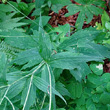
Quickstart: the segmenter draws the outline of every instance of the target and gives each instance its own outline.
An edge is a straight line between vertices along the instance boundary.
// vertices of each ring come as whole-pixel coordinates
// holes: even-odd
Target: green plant
[[[81,29],[83,25],[83,24],[85,20],[87,24],[90,23],[93,18],[93,15],[97,15],[98,17],[98,15],[103,13],[103,9],[99,8],[100,7],[104,7],[105,2],[101,0],[74,0],[79,3],[79,5],[71,4],[67,6],[67,8],[69,12],[70,13],[68,13],[64,16],[69,16],[79,12],[79,14],[75,25],[77,29]]]
[[[103,73],[103,59],[109,58],[110,48],[100,44],[96,41],[97,37],[102,33],[102,30],[97,30],[91,27],[86,29],[76,30],[73,35],[70,35],[70,25],[68,24],[54,28],[49,28],[48,21],[50,17],[46,16],[41,16],[41,14],[35,16],[35,20],[32,20],[20,11],[15,7],[14,2],[6,2],[9,4],[1,4],[0,7],[6,6],[10,9],[0,9],[3,16],[0,16],[0,23],[3,24],[7,19],[4,18],[4,16],[9,19],[12,25],[8,27],[8,23],[0,28],[0,109],[3,110],[65,110],[67,109],[72,110],[91,110],[89,109],[98,110],[106,110],[110,108],[109,102],[110,98],[110,73]],[[51,2],[47,0],[45,1],[41,1],[37,0],[36,3],[40,2],[41,3],[36,5],[36,9],[41,8],[44,3]],[[26,17],[29,24],[24,23],[26,19],[15,18],[20,15]],[[54,4],[56,4],[60,1],[50,1]],[[85,3],[80,0],[79,3]],[[93,1],[89,1],[88,3],[93,3]],[[21,3],[20,0],[16,2]],[[94,3],[99,3],[98,1],[96,2]],[[24,5],[20,5],[21,7]],[[55,33],[58,32],[59,34]]]
[[[83,24],[85,20],[87,24],[90,23],[93,18],[93,15],[99,16],[98,15],[103,13],[103,9],[101,8],[105,8],[105,2],[102,0],[73,0],[79,4],[73,4],[69,1],[71,0],[61,1],[54,0],[56,1],[51,1],[52,3],[52,8],[51,8],[53,11],[58,13],[58,9],[59,11],[63,6],[67,5],[67,7],[66,7],[68,11],[69,12],[64,15],[67,17],[71,15],[75,15],[73,14],[79,13],[75,26],[77,29],[81,29],[83,25]]]
[[[110,19],[107,13],[105,11],[102,15],[101,19],[102,23],[102,24],[100,23],[96,23],[97,30],[102,30],[103,32],[98,36],[97,37],[96,42],[106,45],[110,44],[110,38],[109,40],[110,35],[109,37],[110,31]]]

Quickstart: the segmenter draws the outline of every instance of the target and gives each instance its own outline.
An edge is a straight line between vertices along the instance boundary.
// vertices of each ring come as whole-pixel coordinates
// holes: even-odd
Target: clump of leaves
[[[93,18],[93,15],[98,15],[103,13],[103,9],[99,8],[100,7],[104,7],[105,3],[104,1],[100,0],[74,0],[79,3],[79,5],[73,4],[68,5],[67,8],[69,12],[70,13],[68,13],[64,16],[69,16],[79,12],[79,14],[75,25],[77,29],[81,29],[83,25],[83,24],[85,20],[87,24],[90,23]]]
[[[29,19],[32,23],[25,33],[21,31],[22,27],[17,25],[19,22],[19,17],[17,22],[16,16],[11,16],[11,11],[2,11],[3,15],[10,16],[12,17],[10,19],[12,27],[8,27],[1,28],[0,32],[1,40],[0,44],[4,43],[10,51],[5,51],[5,49],[1,47],[0,54],[0,109],[11,110],[16,110],[20,109],[25,110],[34,110],[32,109],[41,110],[64,110],[64,107],[60,109],[58,108],[62,107],[57,101],[62,99],[65,104],[69,103],[65,108],[66,109],[80,109],[84,110],[88,108],[98,109],[104,108],[106,110],[109,105],[109,82],[110,78],[108,73],[104,74],[102,70],[103,59],[110,58],[109,53],[110,53],[110,49],[104,45],[97,44],[95,41],[96,37],[103,31],[96,30],[95,28],[82,29],[77,31],[72,35],[70,37],[70,28],[69,24],[52,29],[47,29],[48,26],[47,23],[49,19],[45,20],[43,16],[37,17],[35,21]],[[8,54],[11,54],[14,53],[14,57],[9,60]],[[42,1],[39,7],[41,7],[44,2]],[[108,99],[103,100],[106,96]],[[10,10],[14,10],[11,7]],[[59,31],[59,34],[55,33]],[[87,3],[91,3],[90,1]],[[6,6],[10,6],[6,4]],[[46,29],[48,32],[47,34]],[[105,106],[102,105],[105,104]]]
[[[77,29],[81,29],[83,25],[83,24],[85,20],[87,24],[90,23],[93,18],[93,15],[99,16],[98,15],[103,13],[103,9],[101,8],[105,8],[105,2],[102,0],[73,0],[78,3],[76,4],[71,4],[73,3],[69,1],[71,0],[62,1],[58,1],[56,0],[54,1],[50,1],[52,2],[52,6],[51,8],[54,12],[58,13],[58,12],[62,7],[67,5],[67,7],[66,7],[68,11],[68,12],[65,16],[67,17],[71,15],[73,15],[77,13],[79,13],[75,26]]]
[[[102,30],[103,32],[98,36],[97,37],[96,41],[99,43],[101,43],[105,45],[106,45],[110,44],[110,38],[109,40],[110,35],[109,37],[110,31],[110,19],[107,13],[104,11],[104,13],[102,15],[101,19],[102,23],[96,23],[97,30]]]

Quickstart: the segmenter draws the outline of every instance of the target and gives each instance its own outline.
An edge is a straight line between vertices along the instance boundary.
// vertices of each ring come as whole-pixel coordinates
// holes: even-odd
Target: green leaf
[[[11,41],[13,36],[13,40],[15,38],[15,35],[16,37],[29,37],[29,36],[22,32],[18,30],[17,29],[11,30],[9,29],[9,30],[0,30],[0,37],[10,37]],[[18,38],[19,40],[20,38]],[[8,39],[8,38],[7,38]],[[21,39],[22,39],[22,38]]]
[[[55,4],[57,5],[52,5],[51,9],[56,13],[60,12],[58,11],[64,6],[61,4]]]
[[[86,106],[84,105],[82,106],[80,106],[76,107],[76,110],[87,110]],[[72,107],[71,110],[73,109]]]
[[[41,8],[41,7],[43,4],[45,0],[36,0],[35,3],[35,7],[37,8]]]
[[[105,26],[110,32],[110,22],[106,22],[105,25]]]
[[[88,110],[96,110],[96,108],[94,104],[91,104],[88,108]]]
[[[28,25],[26,24],[28,23],[18,22],[23,19],[23,17],[13,18],[12,18],[15,14],[16,13],[12,13],[8,15],[4,14],[4,16],[0,16],[1,21],[0,22],[0,29],[8,29],[6,30],[11,29],[13,29],[24,25]],[[0,11],[0,13],[1,13],[1,12]],[[8,19],[8,20],[7,21],[7,19]]]
[[[58,79],[62,73],[63,69],[58,68],[54,68],[53,71],[53,75],[54,73],[55,80],[59,80]]]
[[[37,25],[36,26],[34,22],[33,24],[32,22],[31,27],[33,30],[38,30],[39,27],[43,28],[43,27],[47,25],[49,20],[51,17],[49,16],[42,16],[41,19],[42,19],[41,22],[43,23],[39,24],[40,20],[40,17],[38,17],[35,21]],[[37,10],[37,12],[34,12],[38,14],[39,12],[39,16],[40,14],[39,10]]]
[[[110,19],[107,13],[106,12],[105,10],[104,13],[103,13],[101,18],[102,26],[104,29],[105,27],[106,21],[107,23]]]
[[[98,103],[99,103],[100,94],[94,94],[93,96],[92,94],[92,98],[93,102]]]
[[[18,57],[13,61],[13,63],[17,64],[17,65],[23,65],[23,64],[26,64],[26,65],[23,67],[23,70],[24,68],[27,68],[35,65],[35,64],[39,64],[42,60],[41,56],[39,54],[38,50],[36,48],[31,48],[31,49],[22,52],[18,54]],[[34,60],[35,62],[33,62]],[[27,64],[26,64],[27,63]]]
[[[89,47],[83,47],[79,48],[80,53],[82,53],[86,55],[90,54],[94,56],[95,56],[99,57],[97,56],[102,57],[103,60],[106,56],[107,57],[109,58],[108,52],[109,54],[109,49],[104,46],[98,44],[92,43],[94,44],[91,43],[87,45]],[[104,62],[100,60],[99,62]],[[81,52],[80,50],[81,48]],[[103,53],[102,51],[103,49]],[[95,50],[94,51],[94,49],[95,49]]]
[[[39,46],[38,49],[40,54],[42,58],[46,61],[50,58],[52,51],[52,47],[50,39],[50,37],[47,33],[46,35],[42,25],[42,18],[40,14],[39,27],[39,38],[38,42]],[[45,54],[44,55],[44,53],[45,53]]]
[[[64,49],[70,46],[77,45],[78,40],[80,40],[84,39],[85,40],[85,44],[89,41],[87,40],[92,41],[96,38],[95,37],[101,32],[94,30],[96,31],[92,30],[94,31],[90,31],[93,29],[89,30],[80,30],[76,32],[67,40],[66,40],[59,45],[59,49]]]
[[[77,82],[76,83],[72,82],[68,85],[67,84],[67,88],[70,93],[72,99],[80,98],[82,94],[82,84]]]
[[[101,78],[98,76],[94,74],[89,74],[88,76],[88,80],[92,83],[96,85],[98,85],[102,84]]]
[[[38,88],[42,91],[48,93],[49,89],[49,83],[46,82],[46,81],[39,77],[34,76],[34,77],[33,81],[37,88]],[[54,94],[58,96],[66,103],[65,99],[58,93],[60,92],[57,92],[52,86],[52,91]]]
[[[69,32],[70,34],[70,25],[68,24],[64,24],[66,25],[60,25],[57,27],[53,28],[53,31],[52,29],[51,33],[56,32],[63,33],[63,37]]]
[[[3,98],[5,91],[6,93],[7,88],[0,88],[0,101],[1,103],[1,99]]]
[[[72,4],[67,6],[67,11],[68,9],[69,13],[66,13],[65,16],[67,17],[71,15],[73,15],[81,10],[81,6],[79,6],[75,4]]]
[[[90,65],[91,70],[97,75],[101,75],[103,72],[103,65],[101,64],[94,64],[94,63]]]
[[[33,11],[32,16],[35,16],[40,15],[41,9],[42,8],[37,8]],[[33,25],[34,27],[34,24]]]
[[[93,5],[89,5],[88,8],[91,12],[92,14],[93,12],[93,14],[98,16],[98,15],[103,13],[103,9],[100,8]]]
[[[48,84],[49,82],[49,76],[48,69],[46,65],[45,64],[42,68],[41,73],[41,78],[47,82]]]
[[[56,109],[59,110],[66,110],[63,108],[59,108],[61,109]]]
[[[28,5],[26,3],[22,2],[21,1],[18,5],[18,7],[22,10],[26,10],[27,7],[28,9]]]
[[[50,58],[49,64],[53,67],[65,69],[73,69],[77,67],[78,65],[78,63],[92,61],[96,60],[97,61],[103,58],[101,57],[97,56],[99,57],[95,56],[94,57],[87,55],[79,54],[79,53],[65,52],[60,52],[62,53],[58,53],[54,55]]]
[[[51,3],[54,4],[59,4],[66,5],[71,4],[71,1],[69,0],[53,0],[55,1],[51,0]]]
[[[86,104],[85,103],[85,98],[83,94],[81,97],[81,98],[75,100],[75,101],[78,107],[79,106]]]
[[[59,91],[60,94],[64,96],[69,96],[70,98],[70,93],[68,91],[65,87],[65,85],[58,81],[56,84],[56,90]]]
[[[5,12],[11,12],[16,10],[9,5],[7,4],[0,4],[0,11]]]
[[[52,50],[50,49],[52,49],[50,40],[48,35],[43,34],[41,35],[40,33],[39,38],[39,52],[41,56],[44,60],[48,60],[50,58]],[[45,53],[45,54],[44,55],[44,53]]]
[[[109,82],[110,80],[110,74],[108,73],[106,73],[102,75],[101,78],[101,82]]]
[[[90,69],[86,63],[80,63],[82,64],[78,64],[80,65],[76,68],[72,70],[70,70],[70,72],[75,78],[77,80],[80,82],[81,82],[83,78],[85,81],[86,76],[90,73],[91,73]]]
[[[26,36],[21,37],[17,36],[19,37],[6,37],[5,40],[6,43],[14,47],[21,49],[30,49],[38,46],[37,42],[34,40],[32,36],[30,37],[31,36],[26,37]],[[16,42],[16,43],[15,44],[15,42]]]
[[[91,5],[92,3],[97,5],[97,6],[105,8],[105,2],[107,1],[99,0],[89,0],[91,1]]]
[[[8,84],[12,84],[12,83],[17,81],[19,79],[23,77],[23,76],[28,74],[28,72],[19,71],[15,69],[14,72],[11,72],[11,70],[8,74],[7,72],[6,79],[8,80]],[[15,72],[15,70],[16,70],[16,71]]]
[[[73,15],[78,12],[79,12],[78,18],[75,25],[77,29],[82,29],[82,27],[85,20],[86,22],[86,16],[88,20],[87,21],[88,24],[92,19],[93,18],[93,14],[98,16],[98,14],[102,14],[103,13],[103,9],[102,9],[98,7],[97,8],[97,3],[93,1],[94,2],[90,1],[85,0],[87,1],[78,0],[75,2],[80,3],[80,5],[72,4],[68,5],[67,8],[69,12],[65,15],[68,16]]]
[[[94,104],[92,100],[93,99],[88,98],[90,99],[87,99],[86,104],[86,108],[90,108],[88,109],[91,110],[93,106],[94,109]]]
[[[85,13],[82,11],[81,11],[78,16],[76,23],[75,22],[75,27],[78,29],[82,29],[82,27],[86,17],[85,18]],[[81,9],[84,10],[84,8]]]
[[[89,0],[73,0],[76,1],[78,3],[82,4],[86,4],[91,1]]]
[[[110,93],[104,92],[105,93],[101,94],[100,98],[100,102],[103,104],[110,104]]]
[[[51,0],[52,5],[51,9],[55,12],[58,13],[61,8],[72,3],[71,2],[70,0],[64,0],[66,1],[60,0],[53,0],[55,1]]]
[[[110,82],[108,82],[106,88],[109,93],[110,91]]]
[[[21,80],[23,81],[19,81],[12,85],[9,90],[7,94],[8,98],[11,99],[15,97],[22,91],[24,87],[25,81]]]
[[[91,22],[93,18],[93,15],[89,10],[85,9],[85,13],[87,17],[86,20],[87,24]]]
[[[23,105],[24,109],[25,110],[31,110],[29,108],[35,103],[36,93],[36,88],[34,84],[32,82],[31,86],[30,91],[29,91],[29,87],[31,78],[30,78],[25,82],[25,86],[21,96],[21,104]],[[24,105],[25,103],[26,102],[26,105]],[[29,93],[28,95],[28,90],[29,92]],[[28,101],[26,101],[26,100],[27,100]]]
[[[41,73],[41,78],[47,82],[48,83],[50,83],[49,78],[49,73],[48,69],[46,65],[45,64],[42,68]],[[53,88],[55,85],[55,81],[53,71],[51,67],[49,67],[51,74],[51,81]]]
[[[98,86],[96,89],[96,93],[100,93],[99,94],[104,92],[104,88],[105,90],[104,86],[100,85],[102,86]]]
[[[6,76],[7,66],[6,68],[7,62],[7,58],[5,54],[5,53],[0,52],[0,80],[2,81],[6,81]]]

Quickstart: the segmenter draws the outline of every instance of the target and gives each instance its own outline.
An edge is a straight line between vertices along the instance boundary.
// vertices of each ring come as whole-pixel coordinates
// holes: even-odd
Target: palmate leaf
[[[96,38],[97,35],[99,35],[100,31],[92,30],[92,27],[91,30],[90,29],[89,30],[80,30],[74,33],[71,37],[69,37],[70,38],[61,43],[59,46],[59,47],[58,47],[59,49],[64,49],[70,46],[74,46],[74,45],[77,45],[77,43],[79,39],[81,41],[83,39],[85,42],[84,43],[86,44],[88,41],[93,41]],[[92,31],[91,30],[92,30]],[[83,43],[83,42],[82,43]]]
[[[70,13],[68,13],[64,16],[69,16],[74,14],[78,12],[79,12],[79,15],[75,25],[77,29],[81,29],[83,25],[84,21],[87,21],[88,24],[92,19],[94,14],[95,15],[102,14],[103,10],[100,8],[93,5],[98,5],[97,2],[93,2],[96,0],[91,1],[91,0],[86,1],[88,0],[84,1],[80,0],[76,0],[76,2],[80,3],[82,5],[71,4],[67,6],[67,8],[69,12]],[[104,4],[104,2],[101,3]],[[101,1],[103,0],[99,0]]]
[[[70,47],[72,48],[70,49],[77,53],[78,51],[78,53],[82,53],[84,55],[90,56],[95,58],[96,56],[100,58],[99,62],[100,60],[101,62],[101,57],[102,59],[107,58],[109,58],[109,55],[110,49],[102,45],[96,44],[94,42],[95,37],[101,32],[95,31],[84,30],[82,31],[82,30],[75,33],[75,34],[71,36],[68,40],[66,40],[60,44],[58,48],[59,48],[59,50],[65,49],[63,50],[68,50],[69,46]]]
[[[77,3],[84,4],[82,5],[87,4],[95,4],[99,6],[105,7],[104,4],[105,6],[105,1],[101,0],[73,0],[77,2]]]
[[[110,56],[109,55],[110,49],[104,46],[97,44],[93,43],[89,43],[88,41],[88,44],[81,46],[80,46],[77,48],[76,49],[79,53],[83,53],[85,55],[90,55],[90,54],[94,56],[98,56],[101,57],[102,56],[104,58],[109,58]]]
[[[68,24],[64,24],[66,25],[61,26],[63,25],[60,26],[60,24],[58,27],[51,29],[53,30],[49,33],[58,32],[64,34],[62,36],[64,37],[68,32],[70,34],[70,25]],[[71,35],[69,35],[69,36],[70,36]]]
[[[58,13],[59,10],[64,6],[71,4],[71,1],[69,0],[51,0],[52,6],[52,8],[51,8],[54,12]]]
[[[95,54],[93,58],[93,55],[86,55],[78,53],[66,52],[60,52],[62,53],[58,53],[52,56],[50,59],[49,63],[52,67],[66,69],[71,69],[78,68],[76,67],[80,64],[79,63],[91,61],[102,61],[103,57],[101,56],[95,56]]]
[[[12,37],[6,37],[4,40],[6,43],[14,47],[25,50],[26,49],[28,49],[33,48],[38,46],[37,42],[34,40],[32,36],[27,36],[26,34],[22,33],[17,36],[16,37],[15,33],[12,33]],[[11,35],[10,34],[10,36],[11,36]],[[16,43],[15,44],[15,42],[16,42]]]
[[[0,13],[0,21],[1,19],[0,24],[0,29],[8,29],[6,30],[11,29],[13,29],[27,24],[26,23],[18,22],[22,19],[24,18],[22,17],[16,18],[12,18],[15,14],[16,13],[12,13],[8,15],[4,14],[3,16],[1,11]]]
[[[42,60],[41,56],[39,54],[38,50],[35,48],[31,48],[31,49],[24,51],[18,54],[18,57],[14,60],[13,61],[14,64],[21,65],[25,64],[27,65],[24,65],[22,69],[25,69],[33,66],[39,64]],[[26,63],[27,63],[28,64],[26,64]]]
[[[13,37],[29,37],[29,35],[28,35],[23,32],[22,33],[22,29],[21,31],[16,29],[10,30],[11,29],[7,30],[4,30],[0,29],[0,37],[11,37],[9,38]],[[13,38],[13,39],[14,39],[15,38]]]
[[[9,5],[7,4],[0,4],[0,12],[12,12],[12,11],[16,12],[16,10]]]

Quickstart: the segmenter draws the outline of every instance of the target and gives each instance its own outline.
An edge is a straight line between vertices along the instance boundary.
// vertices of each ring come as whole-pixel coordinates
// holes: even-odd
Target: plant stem
[[[44,97],[42,103],[40,110],[42,109],[45,101],[46,96],[46,92],[44,95]]]
[[[9,102],[11,105],[13,109],[14,110],[15,110],[14,105],[13,104],[7,96],[4,97],[9,101]]]
[[[7,94],[10,87],[11,86],[9,86],[6,91],[3,97],[0,102],[0,106],[1,105],[3,101]]]
[[[49,67],[49,66],[46,62],[49,74],[50,87],[50,94],[49,92],[50,96],[49,106],[49,110],[51,110],[52,97],[52,86],[51,77],[51,73]]]

